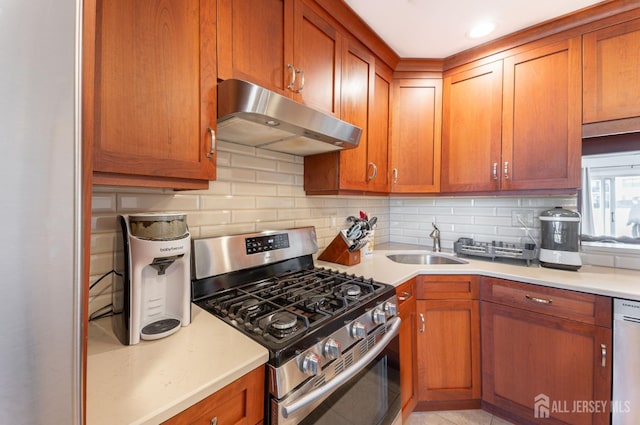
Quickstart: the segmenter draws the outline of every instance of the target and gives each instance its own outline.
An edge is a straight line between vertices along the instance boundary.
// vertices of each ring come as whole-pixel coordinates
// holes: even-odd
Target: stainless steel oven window
[[[384,351],[373,360],[359,373],[333,393],[300,422],[301,425],[391,425],[400,411],[400,398],[399,349],[399,340],[396,335],[387,346]]]

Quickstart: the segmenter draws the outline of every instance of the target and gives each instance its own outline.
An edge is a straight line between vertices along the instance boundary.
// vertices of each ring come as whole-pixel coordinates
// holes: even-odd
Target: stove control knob
[[[373,310],[372,315],[372,319],[374,323],[379,325],[387,323],[386,322],[386,316],[384,311],[378,308],[377,308]]]
[[[324,357],[330,360],[337,359],[340,355],[340,345],[337,341],[330,337],[324,344],[323,351]]]
[[[351,328],[351,336],[356,339],[361,339],[365,338],[367,333],[365,325],[362,323],[358,321],[354,322]]]
[[[306,354],[300,366],[301,371],[306,374],[310,376],[314,376],[318,374],[320,367],[319,368],[320,363],[320,359],[318,355],[312,352]]]
[[[397,313],[397,305],[391,302],[385,302],[383,306],[383,308],[386,314],[390,316],[395,316]]]

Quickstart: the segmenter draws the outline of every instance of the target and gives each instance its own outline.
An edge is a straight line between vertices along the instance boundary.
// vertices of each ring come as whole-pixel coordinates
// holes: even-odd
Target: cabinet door
[[[478,300],[417,300],[417,313],[424,322],[419,331],[417,340],[418,362],[419,400],[424,401],[446,401],[480,399],[481,395],[480,320]]]
[[[429,193],[438,192],[440,188],[441,133],[442,89],[442,81],[438,79],[399,79],[394,81],[393,92],[391,167],[393,168],[392,175],[392,193]]]
[[[264,409],[264,366],[261,366],[175,416],[164,422],[163,425],[206,425],[217,424],[221,425],[232,424],[254,425],[262,422]]]
[[[359,127],[363,129],[358,148],[340,151],[340,185],[342,189],[367,190],[368,155],[369,141],[368,120],[373,100],[372,91],[374,79],[374,56],[362,47],[357,46],[354,41],[349,40],[345,43],[345,47],[342,62],[341,119]]]
[[[223,79],[235,78],[249,81],[289,97],[294,95],[289,86],[293,77],[293,68],[286,66],[293,63],[293,0],[218,0],[218,20],[217,37],[218,59],[218,78]]]
[[[342,45],[342,36],[332,25],[303,0],[295,0],[294,7],[294,41],[293,64],[297,70],[295,88],[295,99],[311,107],[340,118],[340,92]]]
[[[399,315],[402,321],[400,329],[399,341],[400,345],[400,363],[401,403],[403,420],[406,421],[408,417],[415,407],[418,399],[418,392],[417,388],[418,382],[416,374],[417,362],[416,339],[417,334],[416,323],[416,308],[415,285],[415,278],[397,287]]]
[[[215,4],[202,0],[187,0],[178,2],[142,0],[138,1],[114,0],[98,2],[95,28],[84,27],[89,33],[89,41],[95,34],[95,55],[86,59],[94,62],[94,74],[85,76],[91,81],[91,108],[86,111],[86,120],[93,126],[94,184],[128,184],[158,186],[168,186],[161,178],[183,179],[178,187],[190,187],[183,180],[215,180],[215,155],[211,153],[213,140],[207,128],[215,126],[216,70],[215,35]]]
[[[611,395],[611,329],[558,318],[482,301],[483,401],[528,421],[536,421],[534,406],[543,404],[549,409],[550,419],[544,419],[544,423],[557,424],[609,424],[609,411],[577,411],[586,403],[605,402],[608,409]]]
[[[583,73],[583,122],[587,123],[634,118],[640,117],[640,79],[638,73],[640,66],[640,57],[637,53],[640,48],[640,19],[631,21],[605,28],[594,32],[588,33],[583,36]],[[635,126],[636,130],[640,127],[639,120],[636,120]]]
[[[373,102],[368,124],[369,128],[368,141],[367,176],[368,183],[367,190],[374,192],[389,192],[389,166],[388,168],[389,154],[390,118],[390,102],[392,78],[391,70],[387,70],[382,64],[376,64],[376,70],[373,85]]]
[[[441,191],[448,192],[497,191],[500,187],[501,136],[502,114],[502,60],[462,72],[446,76],[444,80],[443,98],[442,173]]]
[[[580,37],[571,39],[504,59],[504,85],[501,184],[502,190],[557,189],[578,188],[580,183],[581,140],[581,68]]]

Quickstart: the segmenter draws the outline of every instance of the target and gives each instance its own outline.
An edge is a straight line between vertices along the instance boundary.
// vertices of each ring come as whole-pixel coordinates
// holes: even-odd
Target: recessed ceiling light
[[[476,25],[467,33],[467,37],[474,39],[480,38],[485,36],[493,32],[496,27],[495,23],[488,21],[482,22]]]

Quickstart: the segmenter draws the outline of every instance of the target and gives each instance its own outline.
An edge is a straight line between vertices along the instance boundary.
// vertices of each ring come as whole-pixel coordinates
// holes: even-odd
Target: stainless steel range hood
[[[357,147],[362,132],[360,128],[326,114],[322,113],[264,88],[242,80],[230,79],[218,83],[218,104],[217,139],[300,156],[305,156]]]

